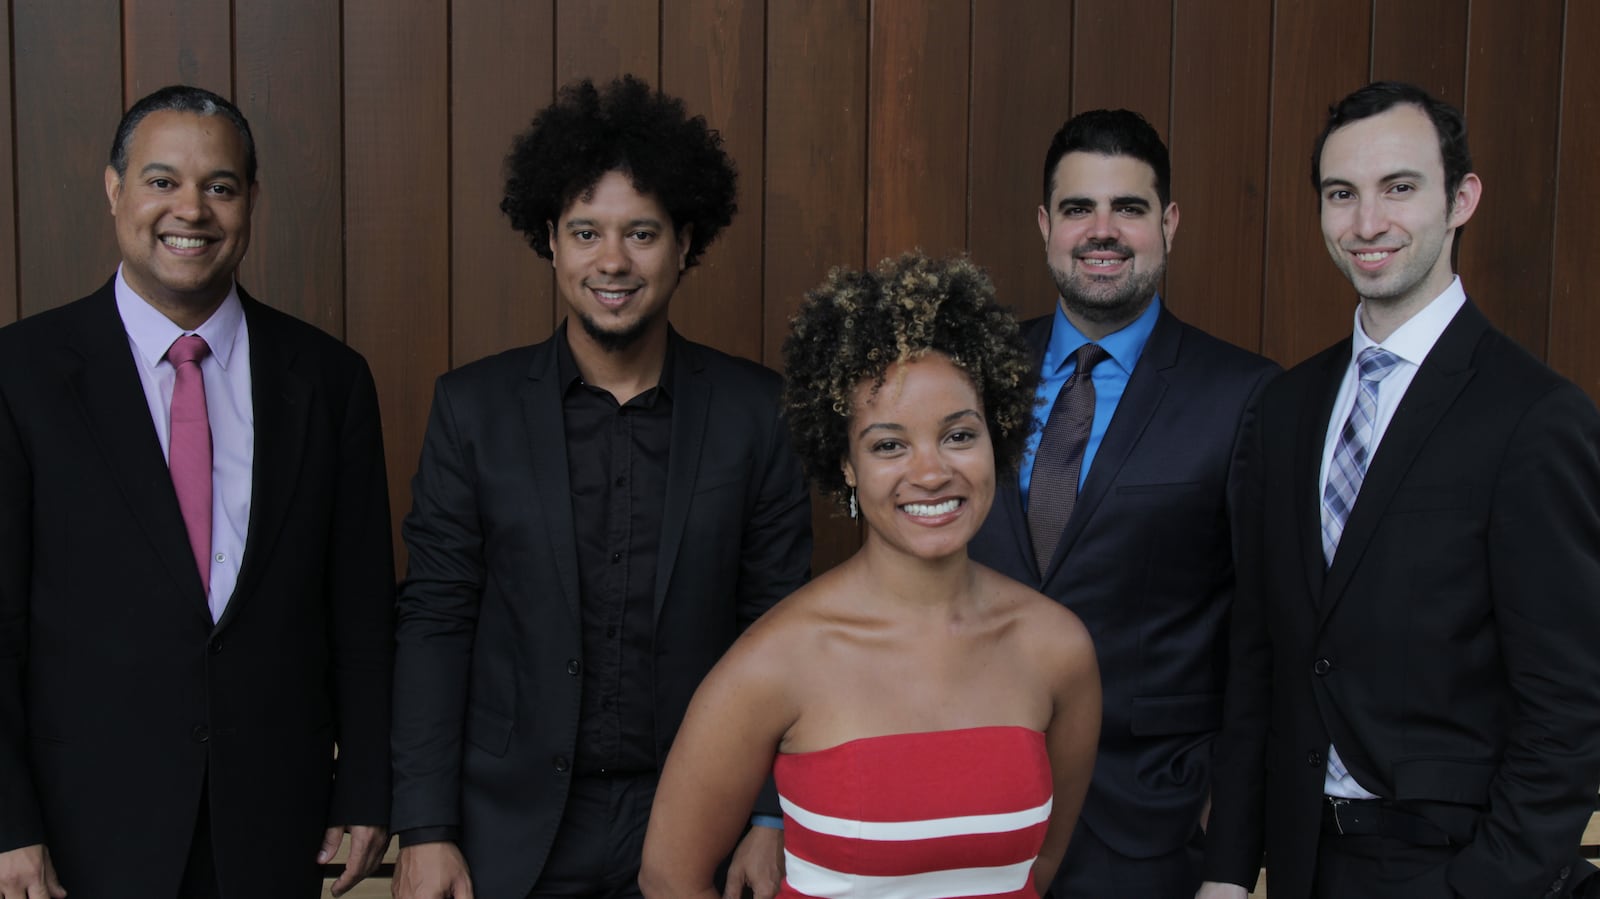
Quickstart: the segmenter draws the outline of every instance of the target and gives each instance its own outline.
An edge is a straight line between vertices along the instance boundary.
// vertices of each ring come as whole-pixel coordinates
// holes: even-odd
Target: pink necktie
[[[205,340],[196,334],[179,337],[168,350],[167,358],[176,371],[170,411],[169,469],[203,587],[209,592],[209,581],[212,527],[212,444],[204,385],[199,361],[210,352]]]

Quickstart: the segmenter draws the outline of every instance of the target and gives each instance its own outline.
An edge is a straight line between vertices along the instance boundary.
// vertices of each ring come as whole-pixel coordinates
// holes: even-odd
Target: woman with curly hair
[[[740,834],[739,809],[749,806],[770,771],[775,777],[784,813],[786,871],[780,897],[1031,897],[1047,888],[1066,848],[1092,769],[1100,715],[1098,672],[1089,635],[1076,617],[1059,604],[968,559],[966,547],[993,503],[998,468],[1016,466],[1033,420],[1034,373],[1014,319],[995,303],[987,277],[966,259],[939,261],[912,254],[869,271],[834,271],[799,310],[786,346],[786,419],[807,474],[864,522],[865,543],[853,557],[787,598],[750,628],[701,684],[672,749],[651,816],[640,882],[647,897],[714,897],[713,869]]]

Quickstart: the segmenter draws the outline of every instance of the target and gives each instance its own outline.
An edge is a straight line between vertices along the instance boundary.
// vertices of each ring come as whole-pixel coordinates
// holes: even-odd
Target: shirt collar
[[[1059,371],[1083,345],[1091,342],[1098,343],[1125,373],[1131,374],[1138,361],[1159,317],[1161,302],[1158,294],[1137,318],[1122,328],[1096,341],[1092,341],[1076,328],[1067,318],[1061,303],[1057,302],[1050,339],[1044,354],[1041,367],[1046,377]]]
[[[211,354],[225,372],[229,367],[236,337],[244,317],[236,283],[231,285],[227,295],[214,313],[194,331],[185,331],[144,299],[127,283],[119,265],[114,287],[117,309],[127,334],[148,368],[152,369],[164,359],[172,344],[180,337],[192,332],[205,340]]]
[[[1419,366],[1452,320],[1466,302],[1466,296],[1458,275],[1443,292],[1399,327],[1381,343],[1382,347],[1410,364]],[[1361,323],[1362,304],[1358,304],[1354,318],[1352,360],[1369,347],[1381,345],[1366,334]]]

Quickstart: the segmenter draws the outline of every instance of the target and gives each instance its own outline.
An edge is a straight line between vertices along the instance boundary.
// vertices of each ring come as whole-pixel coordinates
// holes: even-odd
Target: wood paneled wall
[[[1599,207],[1600,4],[1576,0],[330,0],[0,0],[0,42],[10,47],[10,66],[0,67],[0,286],[0,324],[91,292],[112,272],[117,256],[100,177],[117,116],[137,96],[179,80],[230,95],[250,118],[259,142],[262,194],[241,279],[255,294],[344,338],[369,358],[380,386],[396,517],[404,513],[434,377],[451,366],[548,335],[561,313],[548,270],[498,213],[501,161],[513,137],[566,80],[634,72],[680,97],[721,131],[741,171],[740,215],[674,299],[673,320],[686,335],[777,367],[788,314],[831,265],[858,266],[918,245],[935,253],[965,250],[991,271],[1002,298],[1027,316],[1047,311],[1054,300],[1035,223],[1044,147],[1068,114],[1103,105],[1141,110],[1170,142],[1181,218],[1164,295],[1179,314],[1228,339],[1293,364],[1347,330],[1354,296],[1324,255],[1308,178],[1308,153],[1328,103],[1372,77],[1413,79],[1465,108],[1486,196],[1463,241],[1461,274],[1474,298],[1516,339],[1600,398],[1600,315],[1585,290],[1600,277],[1600,229],[1585,215]],[[843,556],[856,541],[850,525],[819,505],[819,568]]]

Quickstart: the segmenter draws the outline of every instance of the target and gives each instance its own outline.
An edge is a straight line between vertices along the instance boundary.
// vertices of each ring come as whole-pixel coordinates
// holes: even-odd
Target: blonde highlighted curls
[[[840,464],[847,454],[852,395],[857,385],[870,381],[876,393],[891,366],[935,351],[946,356],[970,377],[982,403],[999,470],[1015,471],[1034,421],[1035,365],[1012,314],[996,302],[992,285],[982,270],[965,257],[936,260],[917,251],[883,261],[872,272],[835,268],[821,286],[811,291],[791,321],[791,332],[785,342],[785,416],[795,447],[811,480],[842,503],[848,494]]]

